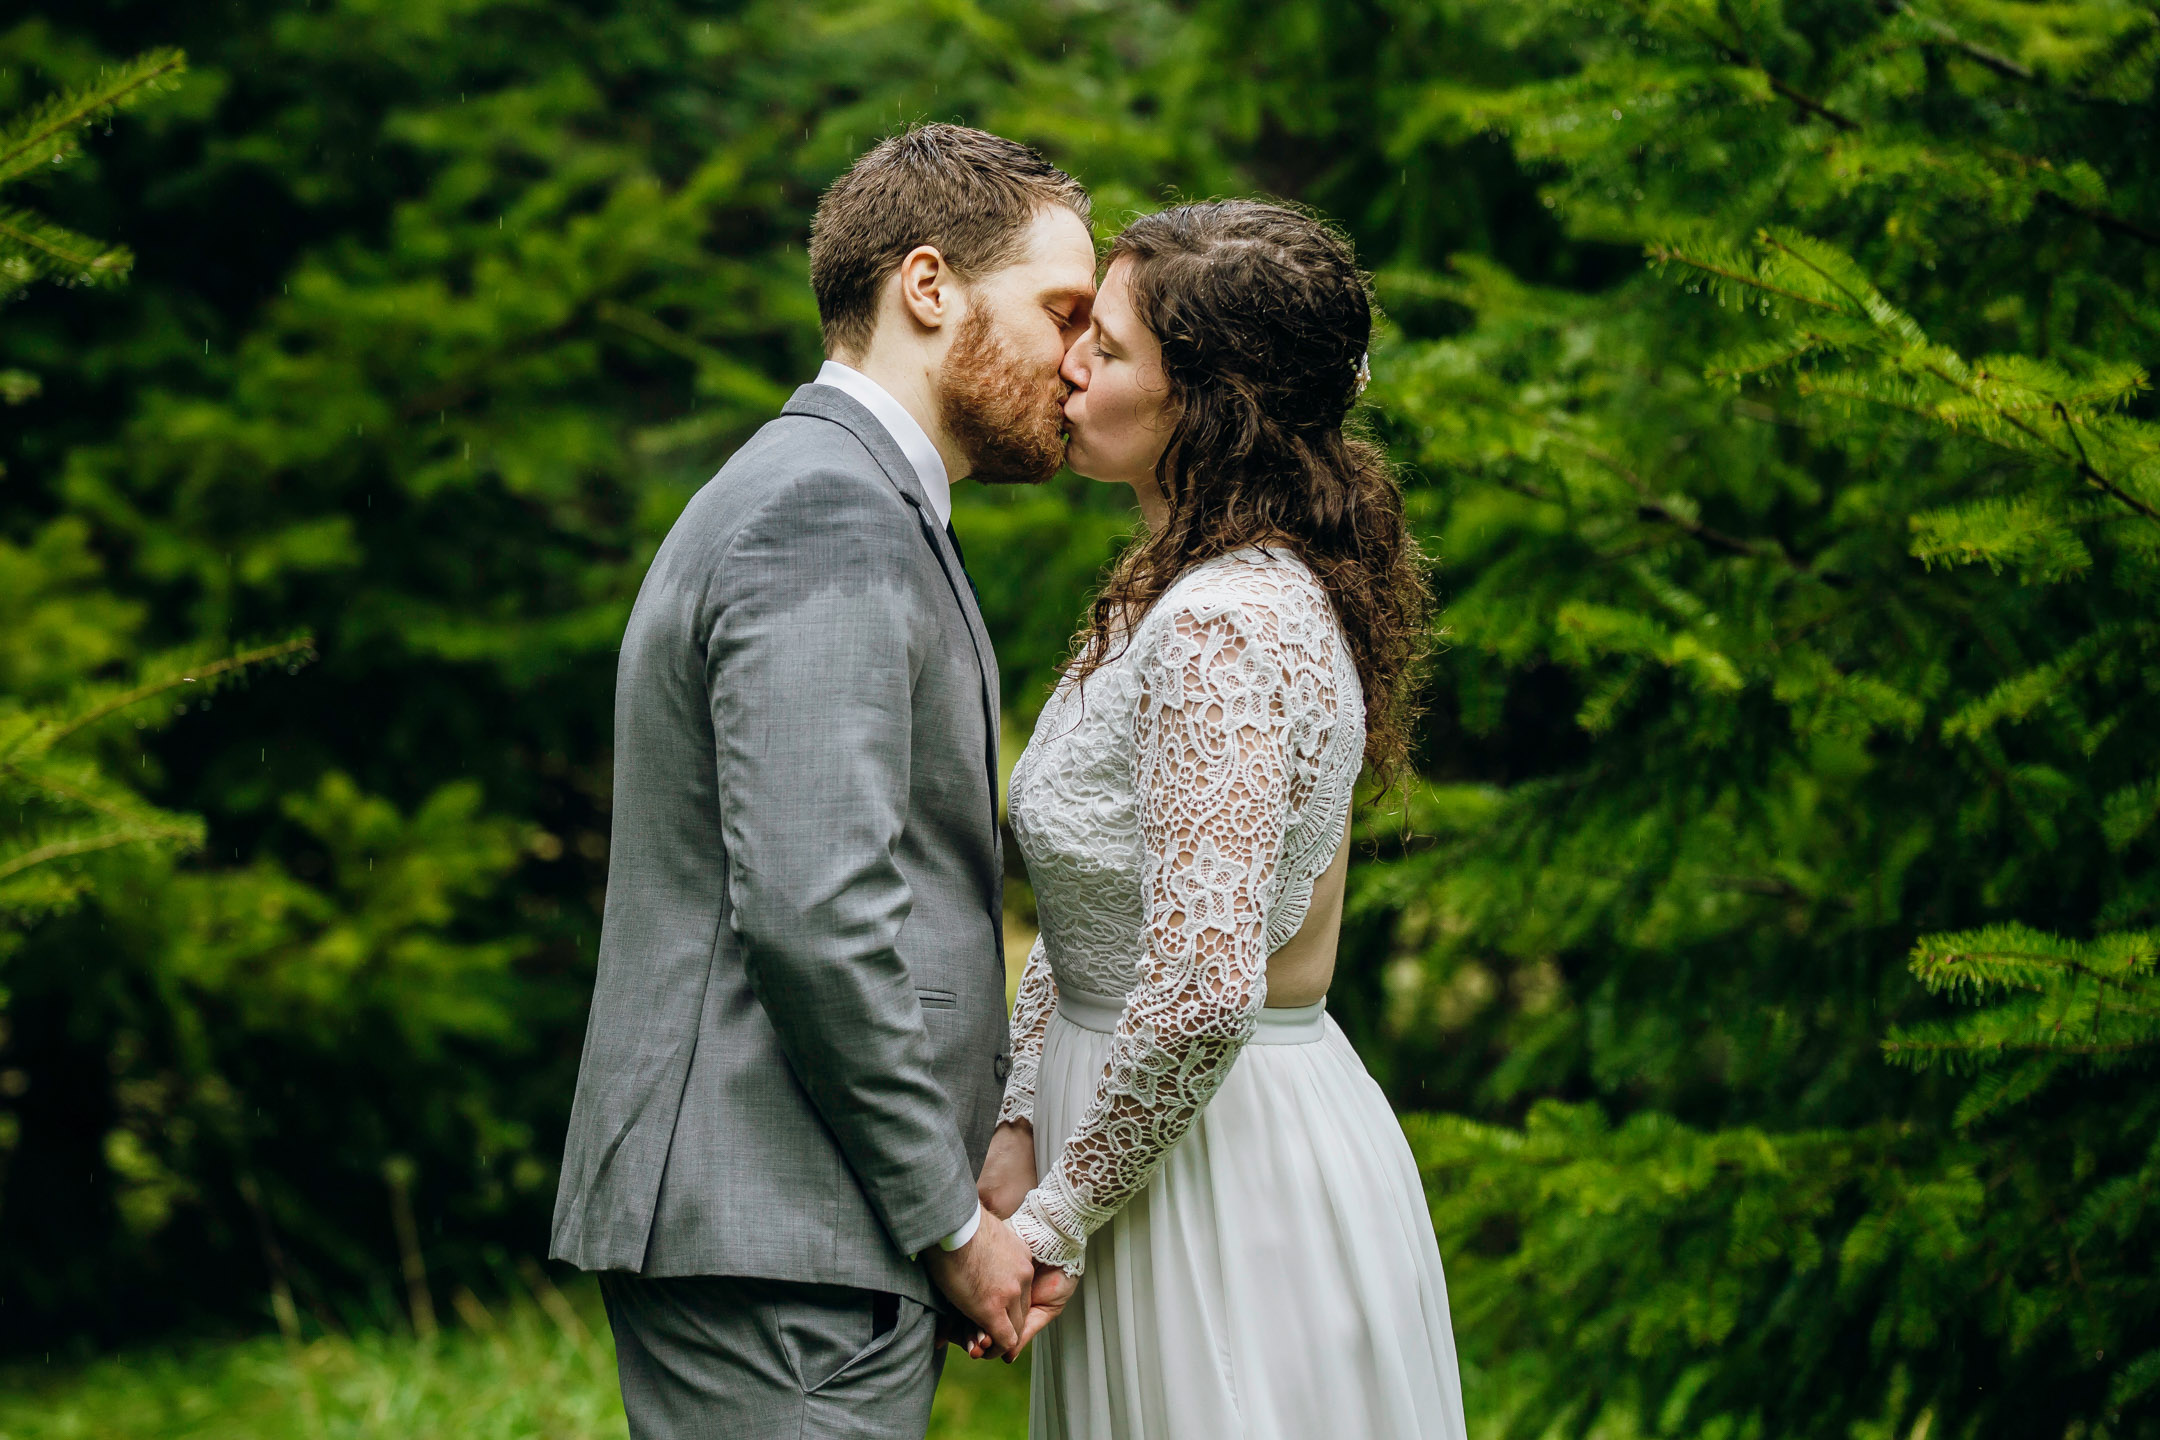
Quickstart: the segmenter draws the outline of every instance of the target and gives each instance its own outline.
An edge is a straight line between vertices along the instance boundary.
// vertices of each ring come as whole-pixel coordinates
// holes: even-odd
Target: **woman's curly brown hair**
[[[1169,519],[1122,555],[1096,597],[1069,673],[1077,682],[1111,659],[1130,628],[1187,570],[1216,556],[1259,544],[1287,544],[1325,587],[1356,664],[1367,708],[1366,760],[1385,783],[1406,769],[1412,713],[1412,671],[1425,650],[1429,596],[1421,555],[1405,527],[1401,492],[1381,448],[1344,428],[1360,391],[1375,307],[1348,241],[1316,218],[1271,203],[1231,200],[1182,205],[1138,219],[1112,243],[1107,262],[1125,265],[1139,318],[1159,340],[1172,403],[1181,411],[1156,471]]]

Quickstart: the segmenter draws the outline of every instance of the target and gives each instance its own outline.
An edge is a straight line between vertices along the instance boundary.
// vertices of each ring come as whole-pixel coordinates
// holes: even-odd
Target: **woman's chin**
[[[1131,485],[1133,481],[1130,476],[1122,473],[1107,473],[1106,468],[1101,461],[1090,455],[1086,447],[1068,435],[1065,465],[1074,473],[1094,482]]]
[[[1067,468],[1084,479],[1097,480],[1103,478],[1096,474],[1084,450],[1068,441],[1065,462]]]

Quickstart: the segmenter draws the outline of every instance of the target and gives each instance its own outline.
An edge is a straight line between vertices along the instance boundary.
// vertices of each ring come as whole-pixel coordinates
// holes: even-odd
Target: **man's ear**
[[[898,271],[901,303],[915,322],[926,329],[940,329],[957,314],[956,276],[934,246],[922,245],[909,252],[901,261]]]

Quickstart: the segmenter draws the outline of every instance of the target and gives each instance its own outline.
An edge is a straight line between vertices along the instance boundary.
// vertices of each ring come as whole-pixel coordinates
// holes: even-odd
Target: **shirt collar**
[[[951,523],[952,506],[949,475],[940,454],[918,422],[883,387],[862,372],[828,359],[818,372],[815,383],[838,389],[863,405],[886,430],[915,471],[925,495],[942,525]]]

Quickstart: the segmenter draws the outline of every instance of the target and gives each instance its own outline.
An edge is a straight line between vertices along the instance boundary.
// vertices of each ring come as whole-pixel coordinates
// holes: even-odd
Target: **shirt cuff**
[[[979,1202],[976,1210],[961,1227],[938,1241],[940,1249],[947,1252],[955,1251],[970,1242],[980,1227],[983,1212]]]

